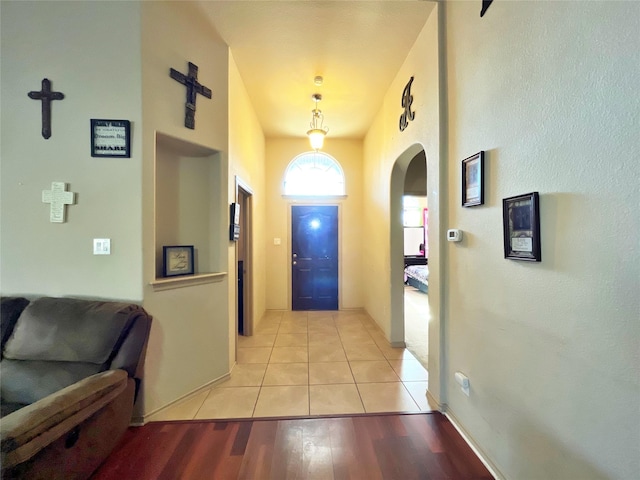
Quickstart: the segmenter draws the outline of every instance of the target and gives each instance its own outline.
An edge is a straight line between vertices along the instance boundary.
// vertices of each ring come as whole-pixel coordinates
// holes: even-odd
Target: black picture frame
[[[91,157],[131,158],[131,126],[129,120],[91,119]]]
[[[194,274],[194,246],[182,245],[177,246],[163,246],[163,277],[170,277]]]
[[[507,259],[540,262],[541,257],[539,201],[538,191],[503,199],[504,257]]]
[[[484,151],[481,151],[461,161],[462,163],[462,207],[470,207],[484,204]]]
[[[229,237],[230,241],[238,241],[240,236],[240,203],[230,203],[230,228]]]

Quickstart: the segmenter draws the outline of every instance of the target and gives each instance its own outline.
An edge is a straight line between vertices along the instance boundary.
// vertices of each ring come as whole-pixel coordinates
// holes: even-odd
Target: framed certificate
[[[117,120],[91,119],[91,157],[111,157],[130,158],[131,155],[130,150],[130,121],[126,120]]]
[[[503,199],[504,257],[509,259],[541,262],[539,203],[539,196],[538,191],[526,194]]]
[[[163,277],[169,277],[194,274],[194,246],[163,246]]]

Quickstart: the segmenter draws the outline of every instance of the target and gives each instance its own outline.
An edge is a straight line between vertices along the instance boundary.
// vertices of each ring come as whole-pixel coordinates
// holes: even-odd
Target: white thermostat
[[[457,229],[449,229],[447,232],[447,240],[450,242],[459,242],[461,241],[463,236],[463,232],[461,230]]]

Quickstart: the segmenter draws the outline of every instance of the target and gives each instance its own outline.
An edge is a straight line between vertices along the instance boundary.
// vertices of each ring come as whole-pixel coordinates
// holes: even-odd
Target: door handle
[[[297,254],[295,253],[294,252],[292,256],[294,257],[292,258],[297,258]]]
[[[298,263],[295,261],[293,261],[292,264],[295,265]]]

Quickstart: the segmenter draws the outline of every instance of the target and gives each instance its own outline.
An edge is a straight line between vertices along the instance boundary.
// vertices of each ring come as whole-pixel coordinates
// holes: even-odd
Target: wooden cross
[[[64,99],[64,94],[60,92],[55,92],[51,90],[51,83],[46,77],[42,81],[42,91],[32,91],[28,93],[29,98],[37,100],[41,100],[42,116],[42,135],[45,139],[49,139],[51,136],[51,106],[50,104],[52,100],[60,100]]]
[[[212,91],[208,88],[200,84],[197,80],[198,70],[198,66],[190,62],[188,64],[188,75],[185,75],[172,68],[170,70],[170,77],[187,87],[185,109],[185,127],[192,129],[196,128],[195,127],[196,97],[198,93],[210,99],[212,96]]]
[[[75,204],[75,193],[66,191],[66,183],[62,182],[52,182],[51,186],[51,190],[44,190],[42,193],[42,203],[50,203],[50,222],[57,223],[63,223],[65,220],[65,205]]]

